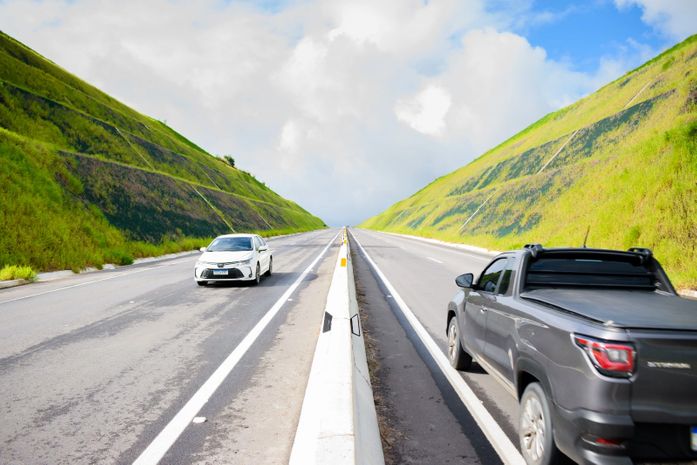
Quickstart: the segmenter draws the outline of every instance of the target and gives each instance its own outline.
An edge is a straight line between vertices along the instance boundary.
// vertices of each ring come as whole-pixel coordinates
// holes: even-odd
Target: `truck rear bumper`
[[[635,423],[629,415],[610,415],[581,409],[570,411],[554,406],[554,430],[555,440],[560,450],[579,463],[586,465],[631,465],[634,460],[644,461],[649,460],[678,460],[697,459],[697,451],[691,450],[691,439],[690,426],[681,424]]]

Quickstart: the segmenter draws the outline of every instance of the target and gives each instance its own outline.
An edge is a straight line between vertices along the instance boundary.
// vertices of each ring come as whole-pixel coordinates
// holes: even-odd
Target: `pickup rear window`
[[[559,256],[555,254],[544,254],[536,259],[529,262],[526,275],[526,287],[578,286],[587,287],[613,287],[647,289],[654,290],[656,286],[656,278],[654,274],[641,258],[635,255],[613,255],[609,254],[597,255],[579,253]]]

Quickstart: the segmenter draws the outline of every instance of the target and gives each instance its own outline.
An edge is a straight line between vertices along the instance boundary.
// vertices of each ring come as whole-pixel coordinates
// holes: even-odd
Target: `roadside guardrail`
[[[337,465],[384,465],[384,460],[368,367],[362,330],[356,297],[356,291],[346,229],[344,230],[341,245],[327,299],[322,323],[290,458],[290,465],[332,464]]]

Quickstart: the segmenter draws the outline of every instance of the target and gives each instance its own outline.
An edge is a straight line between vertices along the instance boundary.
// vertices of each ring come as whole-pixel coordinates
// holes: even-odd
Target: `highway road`
[[[198,254],[104,271],[0,291],[0,465],[67,464],[209,464],[232,463],[284,464],[288,463],[340,241],[337,230],[325,230],[268,240],[274,252],[274,274],[256,287],[233,283],[199,288],[193,281],[193,266]],[[501,444],[509,455],[504,463],[517,464],[522,460],[517,452],[517,401],[482,369],[456,374],[456,382],[467,384],[495,427],[481,429],[482,420],[463,404],[461,391],[439,366],[434,351],[442,358],[446,353],[445,315],[448,302],[457,290],[453,278],[464,272],[479,273],[489,261],[489,256],[397,235],[351,228],[352,263],[357,289],[387,464],[501,464]],[[399,309],[408,305],[422,331]],[[492,440],[493,429],[501,438]],[[433,344],[424,344],[424,334]]]
[[[264,279],[258,287],[231,284],[197,287],[192,274],[197,255],[97,272],[0,291],[0,464],[62,464],[131,463],[140,457],[143,463],[152,463],[158,452],[163,453],[162,464],[260,463],[287,464],[338,248],[337,230],[326,230],[268,240],[274,252],[274,276]],[[221,371],[216,371],[225,360],[229,373],[223,373],[207,403],[199,388],[216,380]],[[203,408],[194,412],[196,420],[186,416],[189,406],[203,399]],[[183,419],[181,432],[171,425]],[[293,294],[283,294],[297,286]]]
[[[457,275],[468,272],[479,274],[490,260],[487,256],[443,245],[439,245],[401,236],[351,228],[351,234],[362,246],[363,252],[353,240],[354,266],[367,332],[372,338],[373,351],[377,352],[377,364],[383,368],[376,387],[377,397],[388,406],[381,411],[390,417],[386,421],[400,432],[390,439],[396,443],[387,447],[386,454],[395,463],[498,463],[498,458],[465,407],[423,347],[418,342],[408,322],[393,315],[400,315],[393,298],[384,287],[364,258],[363,251],[372,259],[421,323],[442,353],[446,354],[446,316],[447,304],[457,290],[453,280]],[[489,412],[506,437],[517,447],[516,421],[518,408],[516,400],[485,372],[475,366],[474,371],[459,374]],[[438,457],[437,461],[423,461],[427,457]]]

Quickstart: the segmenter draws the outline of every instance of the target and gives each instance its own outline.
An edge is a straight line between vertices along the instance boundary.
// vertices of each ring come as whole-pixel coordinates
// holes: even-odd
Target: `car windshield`
[[[213,241],[207,249],[207,251],[213,252],[236,251],[252,251],[252,242],[250,237],[224,237],[222,238],[218,238]]]

